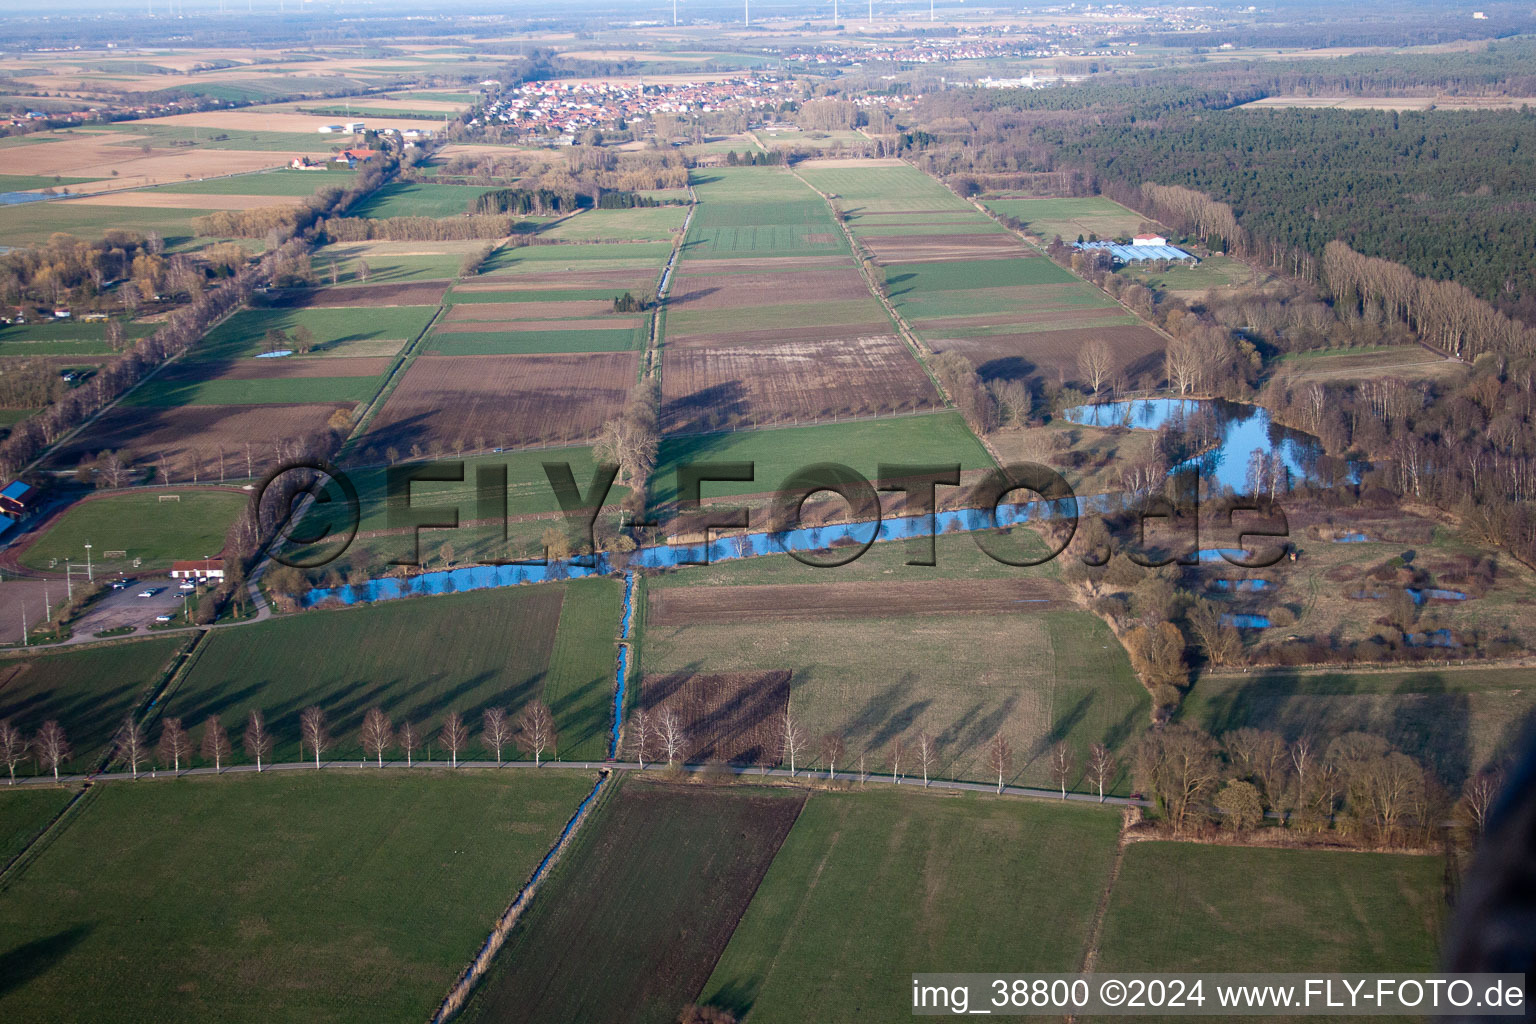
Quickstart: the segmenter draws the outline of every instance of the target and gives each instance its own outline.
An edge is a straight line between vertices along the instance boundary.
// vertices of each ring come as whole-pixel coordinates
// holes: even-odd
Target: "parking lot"
[[[155,623],[157,615],[167,614],[179,617],[182,610],[184,597],[194,592],[179,590],[180,581],[164,575],[127,577],[132,581],[122,589],[108,590],[77,622],[74,628],[77,635],[89,635],[126,626],[145,628]],[[138,596],[145,591],[154,591],[151,597]]]

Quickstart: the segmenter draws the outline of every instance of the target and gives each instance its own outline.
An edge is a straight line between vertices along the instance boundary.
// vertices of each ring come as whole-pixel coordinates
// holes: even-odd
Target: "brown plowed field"
[[[821,301],[830,301],[867,298],[869,293],[864,281],[856,270],[846,267],[819,270],[748,273],[692,274],[677,277],[667,296],[668,307],[694,310],[768,306],[812,298]]]
[[[1065,326],[1074,322],[1130,315],[1122,307],[1114,306],[1051,308],[1046,303],[1047,308],[1032,307],[1008,312],[949,317],[918,319],[924,334],[935,337],[942,337],[944,333],[953,330],[965,330],[974,328],[1059,323]]]
[[[782,327],[724,332],[710,331],[683,332],[669,326],[666,344],[668,348],[697,343],[734,346],[771,345],[790,342],[819,342],[834,338],[859,337],[888,334],[892,327],[888,320],[872,321],[859,324],[816,325],[801,327]],[[761,322],[744,318],[746,322]]]
[[[187,406],[164,408],[119,406],[108,411],[82,434],[50,456],[49,465],[70,469],[84,457],[92,457],[105,450],[116,450],[127,460],[145,465],[163,453],[176,481],[190,479],[190,465],[195,458],[199,463],[202,483],[217,480],[217,454],[222,450],[230,460],[239,459],[238,471],[230,461],[231,471],[244,475],[245,444],[252,444],[256,475],[278,461],[280,443],[323,431],[331,414],[343,405],[322,404]]]
[[[941,235],[916,235],[863,237],[858,240],[878,259],[884,263],[942,260],[1033,257],[1036,253],[1027,249],[1014,237],[1000,234],[945,234]]]
[[[394,360],[389,357],[298,357],[273,359],[242,359],[226,362],[179,362],[168,367],[157,378],[168,382],[197,381],[220,379],[244,380],[355,377],[378,377],[388,371]]]
[[[1016,379],[1038,375],[1054,380],[1061,374],[1068,381],[1078,379],[1077,355],[1083,345],[1095,337],[1104,340],[1115,355],[1118,369],[1132,376],[1158,368],[1165,345],[1164,339],[1149,328],[1137,324],[1095,328],[1086,328],[930,341],[936,351],[957,351],[971,360],[985,379],[1005,378]]]
[[[790,257],[744,257],[737,259],[700,259],[688,258],[682,265],[688,274],[706,274],[720,272],[782,271],[792,269],[807,269],[819,267],[847,268],[849,256],[843,254]]]
[[[380,284],[297,290],[271,293],[262,304],[274,308],[329,307],[420,306],[435,306],[440,304],[448,286],[449,281],[422,281],[393,284]]]
[[[463,303],[451,306],[446,318],[449,322],[495,320],[577,318],[592,317],[613,311],[612,300],[591,300]]]
[[[656,588],[648,594],[647,623],[658,627],[745,622],[794,621],[950,614],[988,614],[1055,610],[1069,604],[1064,587],[1055,580],[1033,579],[955,580],[924,582],[872,582],[711,587]]]
[[[658,716],[669,711],[677,715],[685,730],[687,746],[683,759],[694,763],[705,761],[774,765],[780,758],[779,725],[789,703],[792,671],[786,670],[713,674],[685,672],[642,677],[638,707],[655,722]],[[637,740],[631,727],[628,743],[632,751]],[[648,757],[657,758],[659,750],[647,750]]]
[[[508,447],[591,440],[604,422],[618,414],[627,393],[638,377],[638,352],[541,355],[418,356],[384,406],[365,439],[367,447],[378,455],[393,446],[403,453],[418,445],[425,451],[463,449],[481,437],[491,446]]]
[[[667,432],[693,432],[772,423],[808,422],[837,417],[862,417],[940,407],[943,402],[929,379],[903,343],[887,335],[784,343],[773,345],[725,345],[708,341],[669,343],[664,349],[662,428]]]

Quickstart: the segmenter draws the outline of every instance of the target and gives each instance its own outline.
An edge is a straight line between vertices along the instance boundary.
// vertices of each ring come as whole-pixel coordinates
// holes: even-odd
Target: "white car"
[[[196,584],[190,581],[184,581],[179,585],[179,589],[183,591],[190,591],[196,589]]]
[[[136,597],[143,598],[150,598],[154,596],[158,593],[158,589],[147,589],[138,593]]]
[[[155,617],[155,621],[159,623],[167,623],[173,621],[173,615],[169,614],[160,614]]]

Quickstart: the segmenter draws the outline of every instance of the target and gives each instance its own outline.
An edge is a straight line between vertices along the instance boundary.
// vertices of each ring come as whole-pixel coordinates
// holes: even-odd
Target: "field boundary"
[[[15,879],[63,833],[77,808],[83,807],[95,794],[88,781],[31,842],[0,870],[0,892],[4,892]]]

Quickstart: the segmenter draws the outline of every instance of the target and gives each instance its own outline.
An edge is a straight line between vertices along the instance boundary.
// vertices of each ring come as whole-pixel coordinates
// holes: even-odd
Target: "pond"
[[[1221,438],[1213,449],[1189,461],[1199,466],[1202,475],[1239,494],[1252,491],[1248,484],[1250,458],[1255,450],[1279,455],[1293,483],[1316,479],[1317,460],[1325,454],[1320,442],[1313,436],[1274,423],[1264,408],[1221,400],[1157,398],[1106,402],[1069,408],[1063,415],[1071,423],[1100,427],[1123,426],[1135,429],[1157,430],[1209,411]],[[1353,474],[1358,478],[1361,467],[1353,466]]]

